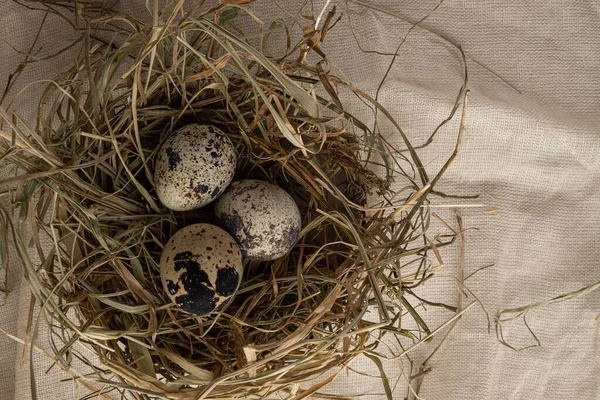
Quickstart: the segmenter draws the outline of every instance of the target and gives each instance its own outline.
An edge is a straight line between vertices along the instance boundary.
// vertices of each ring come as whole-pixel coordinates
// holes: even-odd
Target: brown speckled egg
[[[237,157],[234,146],[228,137],[219,129],[211,125],[189,124],[175,131],[160,148],[158,152],[155,167],[155,186],[158,197],[165,206],[176,211],[185,211],[199,208],[215,200],[227,187],[231,181],[235,172]]]
[[[215,204],[215,213],[220,225],[232,235],[237,242],[244,257],[253,260],[267,261],[276,259],[288,253],[296,243],[301,227],[301,216],[297,205],[290,195],[279,187],[264,181],[248,179],[234,182]]]
[[[207,314],[222,307],[232,298],[240,284],[243,272],[242,258],[240,250],[233,238],[224,230],[216,226],[202,223],[188,226],[176,232],[168,241],[161,255],[160,264],[161,277],[164,288],[173,302],[186,312],[201,315]]]

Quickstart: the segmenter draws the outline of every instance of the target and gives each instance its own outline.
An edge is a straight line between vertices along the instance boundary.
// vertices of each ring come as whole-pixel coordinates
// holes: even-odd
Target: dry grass
[[[256,21],[254,36],[242,36],[235,23],[242,15],[260,21],[239,0],[214,8],[183,12],[183,1],[171,1],[166,9],[156,9],[150,26],[125,15],[107,13],[94,2],[83,3],[76,26],[82,33],[83,48],[76,64],[48,85],[40,101],[38,119],[34,125],[4,111],[0,145],[3,162],[12,164],[15,174],[1,183],[11,185],[12,210],[3,210],[1,218],[12,238],[41,313],[32,316],[26,343],[34,350],[38,323],[49,323],[54,362],[89,387],[106,387],[141,398],[196,399],[260,398],[282,393],[300,400],[318,391],[335,376],[298,391],[296,386],[335,368],[339,372],[355,358],[366,353],[379,366],[377,349],[385,335],[399,335],[412,339],[411,351],[459,317],[468,305],[444,326],[431,330],[404,296],[407,289],[413,290],[430,277],[434,268],[443,264],[438,249],[453,242],[457,234],[435,235],[427,233],[431,216],[428,197],[460,149],[433,176],[425,169],[408,137],[386,109],[373,98],[329,71],[320,44],[337,21],[335,13],[323,14],[318,27],[307,28],[301,43],[288,43],[288,58],[268,59],[259,47],[268,41],[269,30],[260,31]],[[211,207],[182,214],[165,209],[157,200],[153,183],[154,157],[157,147],[174,129],[189,122],[204,122],[222,126],[236,145],[241,159],[236,178],[254,177],[275,182],[293,194],[302,209],[304,227],[298,244],[288,256],[270,263],[249,263],[235,301],[222,311],[200,318],[183,312],[171,304],[160,283],[157,263],[163,244],[178,229],[187,224],[212,221]],[[392,121],[405,146],[397,150],[346,111],[337,93],[351,91],[382,117]],[[97,30],[119,32],[114,43],[94,40]],[[62,15],[69,10],[69,1],[45,6]],[[381,201],[370,208],[365,202],[369,193],[380,195]],[[402,328],[409,317],[418,324],[420,332]],[[93,372],[85,373],[75,366],[84,363]],[[383,168],[387,172],[381,178],[370,171]],[[466,81],[455,107],[466,95]],[[389,384],[384,380],[385,391],[391,396]],[[390,191],[391,182],[402,191]],[[42,245],[50,237],[53,246]]]

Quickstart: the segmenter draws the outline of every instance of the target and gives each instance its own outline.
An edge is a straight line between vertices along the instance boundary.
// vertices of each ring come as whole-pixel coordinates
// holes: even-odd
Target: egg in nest
[[[215,215],[220,225],[232,235],[237,242],[244,257],[254,260],[265,261],[273,260],[283,256],[291,250],[296,243],[301,227],[301,216],[297,204],[286,191],[277,186],[261,180],[250,179],[233,182],[224,194],[215,202]]]
[[[164,288],[173,302],[186,312],[203,315],[219,309],[223,306],[232,298],[240,284],[243,272],[242,258],[240,250],[233,238],[225,231],[217,226],[201,223],[185,227],[175,233],[168,241],[161,255],[160,264],[161,277]]]
[[[189,124],[175,131],[159,149],[155,165],[155,187],[159,200],[167,207],[176,211],[186,211],[199,208],[211,202],[224,192],[234,176],[237,160],[235,149],[230,139],[219,129],[211,125]]]

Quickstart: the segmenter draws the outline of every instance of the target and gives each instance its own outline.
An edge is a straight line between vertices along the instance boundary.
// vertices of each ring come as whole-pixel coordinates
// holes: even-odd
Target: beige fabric
[[[439,187],[450,193],[480,194],[484,208],[463,208],[464,225],[480,229],[468,232],[466,275],[493,263],[466,282],[490,313],[571,291],[599,280],[600,176],[600,3],[594,0],[530,2],[515,0],[492,0],[484,2],[456,0],[443,5],[425,23],[463,46],[469,57],[471,96],[461,154]],[[501,345],[487,330],[484,313],[477,307],[471,309],[430,363],[433,371],[424,379],[420,394],[424,399],[600,399],[599,334],[595,318],[600,312],[600,292],[540,310],[529,315],[529,322],[544,346],[518,353]],[[425,139],[448,113],[461,83],[462,68],[456,50],[433,35],[417,29],[410,34],[379,97],[417,144]],[[342,68],[352,82],[373,94],[391,58],[360,52],[349,28],[348,11],[360,45],[366,50],[393,52],[409,27],[386,15],[338,0],[332,1],[347,17],[328,37],[324,47],[332,63]],[[8,46],[27,51],[41,15],[4,1],[0,6],[1,67],[0,87],[22,59]],[[21,365],[21,348],[0,334],[0,348],[5,355],[0,360],[0,400],[29,399],[28,364]],[[445,252],[446,267],[419,292],[425,298],[456,304],[456,290],[457,248]],[[0,327],[22,337],[29,303],[26,288],[19,284],[0,308]],[[77,399],[73,383],[59,383],[59,372],[44,374],[48,363],[39,356],[34,357],[40,399]],[[350,372],[340,377],[324,392],[351,395],[367,394],[368,399],[381,398],[383,391],[379,380]],[[458,128],[456,120],[440,131],[434,144],[421,152],[430,171],[434,171],[452,151]],[[419,19],[435,7],[437,1],[401,2],[393,0],[370,0],[379,7]],[[72,53],[45,62],[33,64],[26,69],[23,82],[52,76],[74,57]],[[62,22],[50,19],[42,36],[43,54],[51,54],[68,43]],[[518,346],[532,343],[521,321],[506,326],[506,335]],[[391,383],[396,384],[393,398],[402,399],[406,390],[396,362],[386,362]],[[271,17],[283,15],[269,0],[259,0],[254,8]],[[436,340],[412,353],[415,368],[435,348]],[[433,327],[450,317],[452,313],[433,310],[425,315]],[[379,374],[370,361],[364,358],[352,365],[358,371]],[[30,117],[34,109],[35,91],[29,92],[20,105]],[[472,60],[487,66],[518,88],[521,95]],[[349,96],[349,108],[367,120],[371,117]],[[396,140],[390,125],[382,122],[381,129]],[[452,222],[452,212],[440,208],[440,213]],[[13,266],[12,275],[18,279],[20,272]],[[444,198],[436,203],[453,203]],[[315,0],[316,9],[324,3]],[[411,368],[405,358],[402,365]]]

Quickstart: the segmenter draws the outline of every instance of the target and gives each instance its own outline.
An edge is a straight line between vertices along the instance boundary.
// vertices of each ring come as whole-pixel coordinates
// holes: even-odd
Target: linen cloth
[[[600,17],[600,2],[591,0],[551,0],[544,2],[513,0],[457,0],[444,2],[423,24],[464,47],[468,62],[470,98],[466,116],[466,129],[459,156],[440,183],[440,189],[454,194],[481,194],[478,200],[435,199],[435,204],[483,204],[476,208],[461,208],[465,227],[479,229],[467,231],[465,275],[492,264],[467,280],[466,285],[493,316],[501,309],[519,306],[572,291],[600,280]],[[488,331],[485,315],[479,306],[470,309],[429,363],[432,370],[424,379],[418,396],[425,399],[600,399],[600,363],[598,317],[600,313],[600,291],[532,312],[527,319],[543,345],[519,353],[504,346]],[[416,28],[404,42],[378,97],[416,144],[422,143],[449,113],[463,78],[460,56],[454,47],[432,33]],[[394,53],[411,26],[385,13],[340,0],[329,3],[345,14],[343,20],[329,34],[323,46],[331,64],[340,68],[354,85],[374,95],[392,57],[371,52]],[[6,0],[0,4],[0,87],[5,87],[9,75],[24,60],[44,15]],[[30,399],[29,368],[21,346],[0,333],[0,400]],[[344,373],[322,392],[373,399],[385,398],[378,371],[369,359],[359,359],[351,368],[367,374]],[[0,308],[0,328],[23,339],[30,297],[12,253],[10,271],[15,286]],[[49,363],[42,355],[33,355],[39,399],[75,399],[86,393],[55,369],[46,374]],[[444,251],[445,267],[418,292],[423,297],[456,305],[458,249]],[[458,130],[458,116],[438,133],[432,145],[420,151],[429,171],[436,171],[453,150]],[[41,59],[67,46],[72,39],[62,20],[48,16],[33,53]],[[76,48],[59,56],[27,65],[12,95],[30,82],[53,77],[74,60]],[[438,1],[369,0],[377,8],[418,20],[431,13]],[[41,85],[34,85],[13,105],[27,118],[33,118]],[[397,400],[405,397],[407,389],[397,361],[384,362]],[[532,344],[532,339],[522,322],[516,321],[505,326],[506,337],[517,346]],[[271,0],[258,0],[253,9],[272,19],[287,16]],[[410,353],[416,369],[439,342],[438,338]],[[424,314],[434,328],[453,314],[432,309]],[[373,116],[348,95],[348,109],[370,122]],[[120,5],[144,16],[144,1],[123,1]],[[390,124],[380,120],[380,129],[401,146]],[[454,226],[452,209],[441,208],[436,211]],[[286,10],[299,10],[301,2],[281,2]],[[517,89],[512,88],[483,66],[492,70]],[[314,8],[319,11],[325,1],[314,1]],[[401,365],[410,372],[409,363],[405,358]]]

